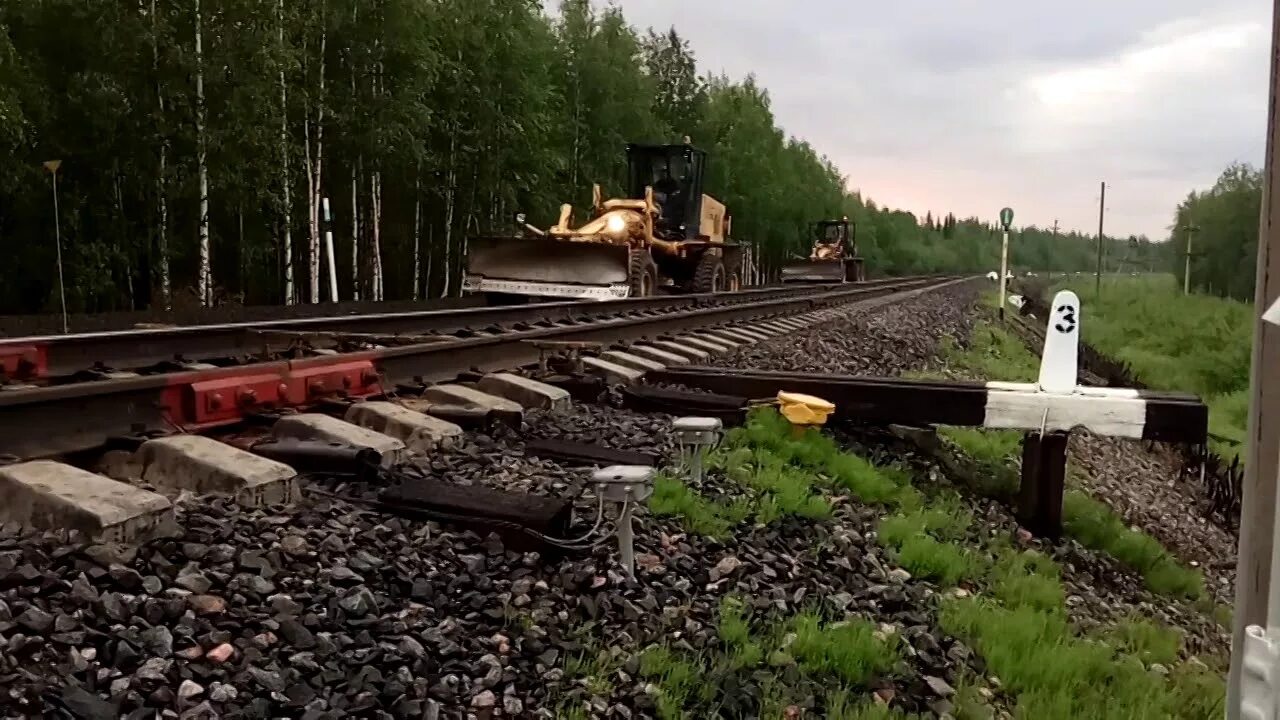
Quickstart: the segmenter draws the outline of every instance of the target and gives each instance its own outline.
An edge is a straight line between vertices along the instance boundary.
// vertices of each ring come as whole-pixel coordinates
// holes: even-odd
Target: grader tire
[[[727,291],[729,283],[729,278],[722,258],[718,255],[707,253],[700,257],[694,276],[692,287],[693,293],[715,293]]]
[[[629,273],[630,297],[648,297],[656,294],[657,282],[657,267],[648,251],[633,252],[629,260]]]

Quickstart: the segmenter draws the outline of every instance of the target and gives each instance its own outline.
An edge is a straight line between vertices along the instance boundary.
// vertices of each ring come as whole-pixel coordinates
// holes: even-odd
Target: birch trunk
[[[352,296],[355,301],[360,300],[361,294],[360,242],[360,214],[358,192],[358,180],[363,171],[363,155],[358,155],[355,165],[351,168],[351,188],[352,238],[351,261]],[[350,83],[350,96],[353,102],[357,102],[356,63],[353,50],[349,56],[351,78]],[[359,3],[352,3],[352,27],[358,27],[358,17]]]
[[[116,207],[116,235],[123,240],[127,229],[127,220],[125,216],[121,178],[118,162],[113,166],[113,182]],[[122,263],[128,299],[128,310],[136,309],[133,280],[133,270],[134,250],[126,249],[120,255],[119,259]],[[122,242],[122,246],[127,248],[132,247]]]
[[[284,261],[285,286],[284,291],[284,305],[291,305],[295,302],[294,275],[294,263],[291,232],[291,212],[292,208],[291,187],[289,169],[287,88],[285,70],[282,64],[279,74],[279,84],[281,108],[280,136],[281,170],[280,178],[283,204],[282,235],[282,253]],[[285,42],[284,0],[279,0],[277,8],[278,12],[278,39],[281,53],[284,54]]]
[[[446,174],[446,183],[444,233],[443,284],[441,298],[449,297],[450,289],[452,234],[456,201],[455,181],[456,177],[456,134],[451,136],[449,153],[448,170]]]
[[[469,251],[468,240],[472,233],[479,234],[479,222],[476,212],[479,172],[479,160],[473,167],[473,174],[471,184],[471,191],[469,199],[466,219],[463,233],[460,239],[460,250],[458,257],[461,263],[465,263]]]
[[[310,101],[308,97],[304,113],[304,168],[307,185],[308,207],[308,272],[310,280],[309,289],[310,293],[303,302],[309,301],[314,302],[318,292],[318,275],[315,271],[310,250],[312,243],[311,239],[315,234],[318,216],[315,199],[317,194],[313,169],[310,114]]]
[[[380,244],[381,204],[382,195],[381,190],[381,172],[375,172],[371,178],[372,208],[372,243],[373,299],[381,302],[384,298],[383,273]]]
[[[351,172],[352,244],[351,261],[352,283],[352,298],[357,301],[361,298],[360,267],[360,215],[358,195],[358,181],[359,175],[362,170],[362,156],[358,156],[356,163]]]
[[[247,263],[248,256],[246,250],[246,246],[244,230],[244,214],[242,205],[238,205],[237,209],[238,223],[238,247],[240,275],[239,284],[239,290],[242,297],[247,295],[247,284],[248,280]]]
[[[432,278],[433,260],[435,254],[434,239],[434,225],[428,223],[427,228],[427,237],[425,257],[426,257],[426,262],[423,275],[423,298],[429,298]]]
[[[196,109],[197,165],[199,201],[199,223],[198,227],[199,247],[199,273],[197,289],[202,305],[209,306],[211,302],[212,286],[210,252],[209,200],[207,157],[207,140],[205,136],[205,104],[203,78],[202,21],[201,19],[200,0],[195,0],[194,7],[196,74]]]
[[[151,0],[152,43],[153,59],[152,66],[159,117],[160,144],[156,179],[157,199],[157,249],[158,259],[156,269],[160,286],[161,300],[165,310],[171,310],[172,303],[168,239],[168,228],[167,183],[166,179],[169,142],[164,123],[166,111],[165,98],[159,74],[158,26],[156,0]]]
[[[372,179],[372,211],[373,215],[372,242],[374,286],[374,299],[382,302],[385,298],[384,279],[380,240],[382,210],[381,159],[378,163],[379,169],[374,172]],[[383,69],[381,61],[377,59],[374,64],[374,73],[371,81],[372,91],[371,95],[376,101],[382,93],[383,87],[382,77]],[[376,37],[374,44],[374,52],[375,58],[380,58],[381,50],[381,39]],[[385,15],[380,20],[385,23]]]
[[[414,195],[415,199],[414,206],[413,249],[413,283],[411,299],[415,301],[419,299],[420,273],[421,269],[420,252],[421,208],[420,185],[419,175],[415,173]]]
[[[322,185],[324,116],[325,71],[327,40],[327,29],[323,2],[320,15],[321,31],[319,53],[319,72],[316,108],[316,122],[314,162],[311,166],[312,177],[310,182],[309,255],[309,279],[312,303],[319,303],[321,299],[319,279],[320,259],[320,197]]]

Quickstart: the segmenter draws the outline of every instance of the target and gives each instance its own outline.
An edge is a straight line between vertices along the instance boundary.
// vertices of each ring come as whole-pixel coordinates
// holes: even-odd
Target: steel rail
[[[196,430],[240,422],[248,415],[270,409],[274,404],[244,406],[235,399],[245,388],[278,389],[285,405],[304,406],[333,396],[364,397],[381,394],[398,385],[446,381],[472,369],[484,372],[514,369],[536,363],[540,352],[529,340],[568,340],[606,344],[653,338],[734,322],[759,320],[901,293],[905,296],[969,279],[950,276],[904,279],[795,296],[773,297],[754,301],[603,318],[582,325],[543,327],[419,344],[205,370],[186,370],[172,373],[0,391],[0,454],[23,458],[53,456],[100,448],[110,437],[175,429]],[[215,391],[218,395],[218,406],[209,406]]]
[[[754,303],[766,299],[824,295],[844,286],[790,286],[752,289],[728,293],[633,298],[591,303],[572,301],[520,305],[284,319],[269,321],[154,328],[0,339],[0,369],[10,380],[62,378],[96,367],[124,370],[147,368],[170,362],[226,361],[258,356],[274,346],[263,333],[278,332],[350,333],[393,335],[422,335],[488,329],[495,332],[508,327],[557,325],[589,322],[596,318],[641,313],[667,313],[675,310]],[[899,283],[912,277],[861,282],[857,287],[870,288]]]

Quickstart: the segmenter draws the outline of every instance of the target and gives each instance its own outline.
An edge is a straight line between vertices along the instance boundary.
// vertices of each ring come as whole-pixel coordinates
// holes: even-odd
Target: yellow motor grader
[[[849,218],[845,217],[840,220],[826,220],[815,223],[813,243],[809,258],[783,267],[781,271],[781,278],[784,283],[795,282],[837,283],[865,281],[864,260],[858,256]]]
[[[627,145],[627,197],[603,200],[599,184],[594,185],[591,217],[575,229],[571,204],[562,205],[558,222],[545,231],[527,225],[533,237],[480,237],[470,239],[463,285],[464,292],[524,296],[542,296],[598,300],[648,296],[661,292],[719,292],[740,289],[742,274],[741,247],[729,240],[730,220],[722,203],[702,193],[707,154],[686,141],[680,145]]]

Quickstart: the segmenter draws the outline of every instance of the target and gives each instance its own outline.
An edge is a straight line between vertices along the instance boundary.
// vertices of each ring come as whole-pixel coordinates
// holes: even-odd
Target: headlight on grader
[[[627,224],[626,219],[620,214],[613,214],[607,220],[606,227],[609,232],[615,234],[620,234],[626,230]]]

